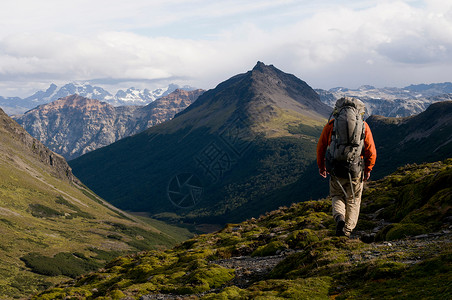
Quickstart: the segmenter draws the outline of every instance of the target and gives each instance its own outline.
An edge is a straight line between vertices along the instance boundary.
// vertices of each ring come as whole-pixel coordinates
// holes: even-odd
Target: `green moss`
[[[227,287],[220,292],[218,293],[211,293],[206,295],[201,298],[203,300],[229,300],[240,299],[244,299],[248,293],[247,291],[239,288],[235,286],[229,286],[231,287]]]
[[[268,280],[259,282],[249,287],[248,290],[250,291],[248,297],[251,299],[273,299],[292,299],[329,299],[329,291],[332,281],[332,277],[313,277],[309,278],[300,278],[293,280]]]
[[[394,263],[381,261],[375,265],[368,268],[367,276],[362,276],[353,282],[353,286],[348,288],[348,290],[340,294],[336,299],[441,299],[450,299],[452,296],[452,285],[450,279],[452,275],[451,266],[452,258],[451,251],[446,252],[446,253],[412,266],[403,266],[398,263]],[[362,280],[370,277],[373,280]]]
[[[373,280],[387,278],[398,278],[403,272],[406,268],[406,265],[402,263],[384,260],[379,260],[381,261],[376,261],[375,264],[370,267],[366,275],[365,276]]]
[[[287,248],[287,245],[280,241],[273,241],[263,246],[258,247],[251,255],[252,257],[259,256],[266,256],[275,255],[278,250],[281,250]]]
[[[305,229],[301,230],[296,230],[290,233],[286,240],[286,241],[290,248],[295,249],[302,249],[314,242],[318,242],[319,238],[316,233],[312,230],[308,229]]]
[[[188,275],[182,278],[183,282],[184,282],[190,286],[190,293],[196,293],[203,292],[209,290],[213,288],[218,288],[230,281],[235,277],[235,270],[222,267],[217,265],[212,264],[202,268],[196,269]],[[182,288],[186,289],[187,285]]]
[[[413,236],[422,234],[426,232],[426,228],[423,226],[418,224],[408,223],[405,224],[399,223],[395,224],[394,224],[392,228],[386,233],[385,239],[388,240],[393,240],[405,238],[409,236]]]
[[[59,288],[55,288],[50,292],[46,292],[42,293],[39,295],[39,299],[44,300],[63,299],[65,299],[66,295],[66,294],[63,289]]]
[[[441,228],[444,224],[443,220],[452,213],[452,188],[444,188],[436,191],[426,204],[420,208],[412,211],[400,222],[403,223],[412,223],[421,224],[428,228],[430,232]]]

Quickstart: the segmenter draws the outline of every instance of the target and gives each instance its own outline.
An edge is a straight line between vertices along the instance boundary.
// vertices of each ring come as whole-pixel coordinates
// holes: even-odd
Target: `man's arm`
[[[364,180],[366,181],[370,178],[370,174],[375,164],[377,155],[374,141],[372,133],[367,123],[365,121],[365,130],[364,151],[365,168],[364,173]]]
[[[330,142],[331,135],[333,127],[333,120],[332,120],[327,124],[325,125],[323,129],[317,145],[317,162],[319,170],[319,174],[323,177],[326,178],[327,174],[325,166],[325,156],[327,148]]]

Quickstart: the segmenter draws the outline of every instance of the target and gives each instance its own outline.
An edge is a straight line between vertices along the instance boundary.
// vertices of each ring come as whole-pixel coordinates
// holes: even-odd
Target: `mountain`
[[[91,191],[77,179],[63,157],[51,151],[40,142],[32,137],[0,109],[0,193],[1,197],[0,212],[0,231],[3,239],[0,248],[0,299],[24,298],[54,284],[96,269],[104,263],[117,255],[149,249],[164,248],[171,246],[187,237],[187,233],[177,228],[178,233],[172,228],[157,222],[138,219],[110,205]]]
[[[452,83],[439,83],[437,84],[430,84],[412,85],[402,88],[377,88],[368,85],[362,86],[357,89],[351,89],[340,87],[331,89],[327,91],[319,89],[317,91],[321,97],[321,101],[332,107],[334,106],[336,100],[344,96],[356,97],[362,100],[366,105],[368,115],[381,115],[387,117],[404,117],[422,113],[431,104],[436,102],[443,101],[452,100]]]
[[[117,91],[113,99],[106,99],[107,102],[115,106],[136,105],[146,105],[154,101],[159,98],[164,97],[168,95],[177,90],[192,91],[198,89],[188,86],[180,87],[175,84],[171,84],[165,88],[159,88],[152,91],[148,89],[141,90],[133,87],[130,88],[125,91],[121,90]]]
[[[38,295],[34,299],[64,298],[111,299],[199,299],[204,300],[227,299],[451,299],[450,279],[452,275],[451,213],[452,205],[452,158],[441,162],[403,167],[384,179],[368,183],[363,195],[361,212],[357,227],[351,238],[335,237],[335,223],[331,215],[331,199],[295,203],[238,224],[227,224],[221,231],[195,237],[167,251],[151,251],[120,257],[111,261],[101,270],[82,276],[74,281],[61,284]]]
[[[196,222],[221,223],[232,219],[241,220],[290,202],[294,198],[305,199],[310,197],[314,191],[308,191],[301,195],[294,195],[286,199],[274,199],[275,192],[305,176],[307,180],[301,185],[310,183],[312,165],[315,159],[315,149],[320,132],[330,112],[330,108],[321,102],[317,93],[303,81],[274,67],[258,62],[252,70],[235,76],[201,95],[193,104],[169,121],[150,128],[144,132],[121,140],[111,145],[86,154],[70,162],[75,174],[97,193],[118,207],[133,211],[145,211],[166,219],[176,219],[180,217]]]
[[[409,163],[415,163],[430,162],[444,159],[450,156],[452,152],[452,101],[445,101],[435,103],[429,106],[426,111],[412,117],[400,118],[390,118],[379,116],[371,116],[367,120],[373,134],[377,149],[377,164],[373,173],[374,178],[380,178],[392,172],[399,166]]]
[[[106,102],[114,106],[135,105],[144,106],[161,97],[165,96],[178,89],[189,91],[196,90],[189,86],[180,87],[175,84],[171,84],[166,87],[153,90],[146,89],[142,90],[131,87],[125,91],[120,90],[114,95],[102,88],[103,87],[93,86],[88,83],[69,83],[59,88],[56,84],[51,84],[46,91],[39,91],[28,97],[22,99],[18,97],[10,97],[6,98],[0,97],[0,105],[9,115],[19,115],[39,105],[45,104],[75,94],[91,99],[95,99],[101,101]]]
[[[445,82],[443,83],[423,84],[411,85],[404,88],[404,89],[414,93],[422,94],[424,96],[434,96],[442,94],[452,93],[452,83],[450,82]]]
[[[146,106],[129,106],[115,107],[107,103],[80,96],[76,94],[62,98],[48,104],[41,105],[27,112],[15,120],[34,137],[42,142],[53,151],[63,156],[69,160],[96,149],[110,144],[124,137],[138,133],[153,125],[169,120],[177,113],[189,106],[203,92],[202,90],[186,91],[177,89],[172,93],[157,100]]]

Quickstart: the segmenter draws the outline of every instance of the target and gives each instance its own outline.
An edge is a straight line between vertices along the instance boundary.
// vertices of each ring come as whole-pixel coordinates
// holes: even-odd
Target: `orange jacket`
[[[334,123],[334,119],[332,119],[324,127],[318,142],[317,149],[317,163],[320,170],[325,170],[325,156],[327,149],[331,142],[331,137]],[[365,168],[365,172],[370,172],[375,164],[376,160],[376,150],[371,130],[365,121],[365,136],[364,143],[363,152],[361,156],[364,157]]]

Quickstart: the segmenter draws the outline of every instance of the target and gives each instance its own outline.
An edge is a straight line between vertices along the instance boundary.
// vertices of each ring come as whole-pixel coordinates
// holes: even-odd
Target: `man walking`
[[[332,198],[332,210],[333,216],[336,222],[336,235],[349,237],[351,233],[356,226],[358,220],[363,186],[363,182],[369,179],[376,160],[376,150],[371,131],[368,125],[364,120],[365,106],[363,102],[355,98],[345,97],[338,100],[332,114],[333,118],[324,127],[317,146],[317,161],[320,175],[325,178],[330,174],[330,195]]]

